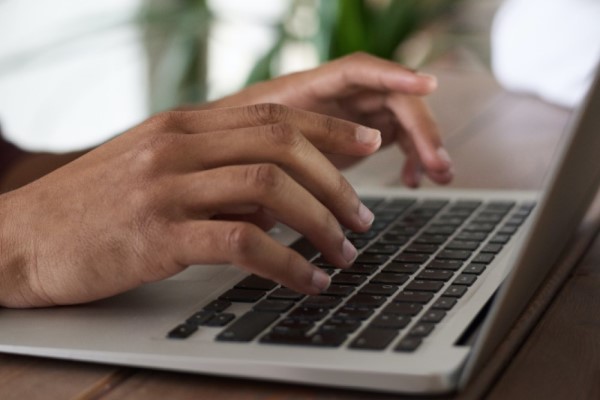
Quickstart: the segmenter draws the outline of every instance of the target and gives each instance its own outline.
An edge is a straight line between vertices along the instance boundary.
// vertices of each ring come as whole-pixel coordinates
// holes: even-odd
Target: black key
[[[485,270],[486,266],[485,264],[469,263],[471,264],[467,265],[463,271],[464,272],[462,273],[479,275]]]
[[[359,293],[355,295],[348,300],[345,305],[353,307],[359,307],[376,308],[380,306],[386,302],[387,298],[385,296],[362,294]]]
[[[415,241],[415,243],[422,244],[427,244],[438,245],[442,244],[447,240],[447,236],[443,235],[429,235],[423,234],[418,237]]]
[[[464,285],[469,286],[473,284],[476,280],[477,279],[477,275],[471,274],[461,274],[453,281],[453,285]]]
[[[378,232],[386,228],[389,224],[389,222],[383,221],[374,221],[369,229]]]
[[[440,290],[444,286],[444,282],[433,281],[417,280],[413,280],[406,286],[406,290],[413,291],[417,291],[436,292]]]
[[[508,235],[500,234],[496,234],[490,239],[490,243],[506,244],[510,239],[510,236]]]
[[[374,209],[376,207],[384,201],[384,198],[380,197],[361,197],[360,199],[363,204],[368,208],[370,209]]]
[[[359,293],[364,294],[370,294],[384,296],[389,296],[393,294],[398,290],[398,286],[394,285],[386,284],[381,284],[369,283],[364,286],[360,289]]]
[[[308,260],[312,259],[314,257],[319,254],[319,251],[312,245],[308,239],[302,237],[289,246],[294,250]]]
[[[428,292],[413,292],[405,290],[398,294],[393,300],[394,302],[413,303],[427,304],[433,297],[433,294]]]
[[[420,345],[422,343],[422,339],[421,339],[417,337],[406,337],[399,342],[395,349],[396,351],[403,352],[412,352],[416,350]]]
[[[476,241],[470,241],[452,240],[446,247],[447,249],[456,250],[465,250],[472,251],[476,249],[480,246],[480,242]]]
[[[420,207],[430,209],[438,210],[442,208],[450,202],[448,200],[434,199],[429,199],[424,201],[418,206]]]
[[[476,263],[489,264],[494,259],[495,255],[490,253],[479,253],[479,254],[475,256],[472,260],[472,262]]]
[[[370,283],[378,283],[385,284],[400,285],[404,283],[409,279],[409,275],[404,274],[400,273],[394,273],[382,272],[371,278]]]
[[[513,225],[503,225],[498,231],[499,234],[510,235],[514,234],[518,229],[518,227]]]
[[[324,292],[321,294],[328,296],[345,297],[352,293],[355,289],[355,287],[351,286],[337,285],[331,284],[328,289]]]
[[[497,254],[502,250],[503,246],[502,244],[492,243],[490,243],[486,245],[481,249],[481,253],[488,253]]]
[[[345,332],[335,331],[319,331],[310,336],[310,341],[309,345],[313,346],[326,347],[338,347],[343,344],[347,337],[347,335]]]
[[[465,218],[459,216],[451,215],[441,215],[434,221],[434,225],[440,225],[459,226],[464,222]]]
[[[366,281],[366,276],[357,274],[348,274],[338,273],[332,277],[331,283],[337,285],[343,285],[356,286],[360,285]]]
[[[366,254],[375,254],[390,255],[395,253],[399,250],[401,246],[394,244],[384,244],[376,243],[367,248],[365,251]]]
[[[346,235],[349,240],[355,239],[368,240],[373,238],[379,234],[378,232],[369,230],[371,231],[369,231],[360,233],[361,232],[351,232]]]
[[[329,309],[325,308],[309,307],[298,307],[291,311],[288,315],[289,318],[301,319],[302,320],[317,321],[323,318],[329,313]]]
[[[456,227],[452,226],[434,226],[427,228],[424,232],[424,234],[431,235],[449,235],[453,234],[456,230]]]
[[[287,334],[294,335],[292,334],[304,335],[315,326],[313,321],[306,320],[302,320],[286,318],[273,327],[271,331],[281,334]]]
[[[235,314],[229,313],[220,313],[215,315],[209,320],[204,324],[205,326],[216,327],[222,327],[230,323],[231,321],[235,319]]]
[[[423,254],[405,253],[401,253],[395,258],[394,259],[395,262],[402,263],[416,263],[421,264],[425,262],[429,259],[430,255],[428,254]]]
[[[420,264],[402,263],[392,262],[383,268],[382,272],[389,273],[400,273],[411,274],[415,272],[420,268]]]
[[[459,285],[452,285],[444,292],[443,296],[458,298],[462,297],[467,290],[467,286]]]
[[[411,245],[407,247],[404,251],[408,253],[433,254],[439,247],[438,245],[430,244],[411,244]]]
[[[389,314],[395,314],[407,316],[414,316],[418,314],[422,310],[423,306],[419,304],[413,303],[391,303],[383,309],[382,313]]]
[[[268,298],[271,299],[276,299],[296,301],[302,299],[305,295],[296,292],[290,289],[286,288],[279,288],[269,294]]]
[[[375,220],[377,221],[381,221],[390,222],[396,220],[401,213],[399,212],[390,211],[386,211],[382,210],[374,213],[375,215]]]
[[[434,259],[433,261],[429,263],[426,267],[427,269],[446,270],[456,271],[462,267],[463,263],[462,261],[454,260],[444,260]]]
[[[446,316],[446,312],[441,310],[431,309],[427,311],[426,311],[424,315],[422,317],[420,321],[421,322],[431,323],[435,323],[439,322]]]
[[[263,297],[267,293],[264,291],[244,289],[237,289],[233,288],[221,295],[219,299],[233,302],[237,302],[252,303],[257,301]]]
[[[397,330],[405,328],[412,319],[408,316],[396,314],[380,314],[372,320],[369,326],[377,328],[390,329],[397,329]]]
[[[231,304],[231,302],[217,299],[218,300],[215,300],[203,307],[203,310],[207,311],[220,312],[221,312],[228,308]]]
[[[392,244],[396,245],[401,246],[407,243],[411,236],[395,234],[390,233],[386,233],[379,239],[378,239],[377,243],[386,244]]]
[[[498,210],[507,212],[508,211],[513,207],[514,207],[515,203],[514,201],[495,201],[489,203],[485,205],[485,209],[488,210]]]
[[[248,289],[268,291],[276,287],[277,285],[276,283],[270,280],[254,275],[250,275],[237,284],[234,288],[243,289]]]
[[[356,349],[381,350],[385,349],[398,334],[398,330],[388,329],[383,329],[371,327],[368,327],[362,331],[349,346],[349,348]]]
[[[462,261],[466,260],[471,256],[472,252],[463,250],[453,250],[445,249],[441,251],[436,255],[436,259],[460,260]]]
[[[335,266],[322,256],[320,256],[311,262],[311,263],[322,268],[335,268]]]
[[[190,325],[194,325],[197,326],[205,324],[216,313],[213,311],[202,310],[194,314],[186,320],[186,324]]]
[[[343,332],[348,334],[352,333],[358,329],[362,324],[360,320],[352,319],[342,319],[333,317],[326,321],[319,329],[321,331],[338,331]]]
[[[435,328],[435,324],[431,323],[420,322],[413,326],[409,333],[409,336],[424,337],[428,336],[433,330]]]
[[[413,198],[395,198],[397,199],[392,199],[387,202],[383,205],[383,208],[388,209],[395,209],[400,208],[405,209],[409,207],[417,201]]]
[[[266,298],[268,299],[263,300],[256,304],[253,308],[256,311],[271,312],[282,313],[287,311],[292,308],[295,303],[293,301],[272,299]]]
[[[268,313],[262,312],[250,311],[237,319],[233,323],[217,336],[216,340],[221,341],[225,341],[248,342],[252,340],[261,332],[278,319],[279,315],[275,313]]]
[[[332,331],[325,332],[318,332],[312,335],[286,334],[282,334],[275,332],[271,332],[261,338],[261,343],[294,345],[326,347],[338,347],[345,341],[347,336],[345,333]]]
[[[349,268],[340,271],[340,273],[349,274],[371,275],[377,271],[379,267],[377,266],[379,265],[369,264],[357,264],[355,263]]]
[[[464,231],[469,232],[481,232],[488,233],[495,229],[496,224],[488,223],[475,223],[473,222],[464,227]]]
[[[491,223],[496,224],[502,220],[504,215],[503,213],[496,213],[484,212],[480,214],[471,222],[480,223]]]
[[[322,295],[317,295],[313,296],[308,296],[300,305],[304,307],[329,308],[333,308],[337,306],[341,303],[341,299],[338,297]]]
[[[442,281],[444,282],[449,280],[453,276],[454,272],[450,270],[443,270],[425,269],[417,275],[417,279],[424,280],[431,280]]]
[[[340,309],[334,314],[333,318],[339,319],[350,320],[363,320],[369,318],[374,312],[372,308],[362,307],[355,307],[345,306]]]
[[[461,231],[456,237],[456,239],[460,240],[469,241],[481,241],[485,240],[488,235],[488,233],[482,232],[467,232]]]
[[[167,334],[167,337],[173,339],[184,339],[188,337],[195,332],[196,332],[198,328],[197,325],[187,324],[180,324],[172,330]]]
[[[385,262],[389,259],[389,255],[377,254],[360,254],[355,261],[357,263],[371,264],[375,264],[379,265],[384,263]]]
[[[519,226],[524,222],[526,218],[521,216],[517,216],[513,215],[505,222],[506,225],[513,226]]]
[[[457,302],[458,301],[454,298],[446,297],[441,297],[432,305],[432,309],[445,310],[449,310],[454,307],[454,306]]]
[[[369,242],[368,240],[360,239],[352,239],[351,242],[355,247],[355,248],[359,250],[365,247]]]
[[[458,200],[452,205],[452,209],[464,209],[473,210],[479,207],[480,206],[482,202],[477,200]]]

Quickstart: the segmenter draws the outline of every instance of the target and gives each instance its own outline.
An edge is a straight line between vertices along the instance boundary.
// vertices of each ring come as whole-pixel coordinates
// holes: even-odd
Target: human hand
[[[210,104],[217,107],[269,102],[279,103],[352,121],[378,129],[382,132],[383,146],[396,142],[405,153],[406,158],[402,171],[403,180],[407,186],[418,187],[423,171],[435,182],[442,184],[448,183],[453,178],[449,154],[443,147],[435,121],[422,97],[435,90],[437,83],[434,77],[413,72],[395,63],[361,53],[357,53],[331,62],[314,69],[285,76],[269,81],[256,84],[238,93]],[[360,157],[330,157],[338,167],[349,165]]]
[[[254,106],[198,111],[176,111],[160,114],[61,168],[30,184],[0,197],[0,306],[27,307],[81,303],[110,296],[149,282],[160,280],[175,274],[192,264],[231,263],[303,293],[316,294],[328,287],[330,277],[289,248],[278,243],[258,227],[268,225],[274,219],[287,224],[308,238],[336,267],[348,267],[356,256],[356,250],[345,237],[339,223],[355,231],[367,231],[374,215],[361,203],[353,189],[321,152],[365,157],[377,150],[381,143],[380,133],[354,123],[279,105],[263,104]]]

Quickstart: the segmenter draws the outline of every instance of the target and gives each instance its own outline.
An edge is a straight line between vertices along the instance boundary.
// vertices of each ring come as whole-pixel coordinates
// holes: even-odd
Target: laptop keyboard
[[[215,340],[225,342],[258,342],[264,344],[304,346],[341,347],[359,350],[382,350],[390,348],[398,352],[414,352],[460,300],[524,222],[536,204],[529,202],[518,204],[512,201],[432,200],[367,198],[362,201],[375,213],[375,221],[369,231],[364,233],[347,232],[347,236],[360,253],[351,268],[343,270],[333,267],[304,237],[290,246],[332,276],[332,282],[328,290],[317,296],[305,296],[256,275],[248,276],[169,332],[166,336],[171,339],[185,339],[204,327],[221,328]],[[226,312],[232,303],[251,303],[251,310],[239,316]]]

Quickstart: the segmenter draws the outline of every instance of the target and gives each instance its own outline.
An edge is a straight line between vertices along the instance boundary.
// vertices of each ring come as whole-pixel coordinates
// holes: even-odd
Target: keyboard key
[[[461,274],[453,281],[453,285],[464,285],[469,286],[473,284],[476,280],[477,279],[477,275],[471,274]]]
[[[467,286],[459,285],[452,285],[444,292],[443,296],[458,298],[462,297],[467,290]]]
[[[445,270],[456,271],[462,267],[463,262],[458,260],[445,260],[435,259],[428,264],[427,264],[426,268],[428,269],[441,270]]]
[[[271,331],[282,334],[299,334],[304,335],[315,326],[314,321],[304,320],[300,320],[296,319],[286,318],[273,327]]]
[[[518,226],[510,225],[503,225],[498,231],[499,234],[510,235],[514,234],[518,229]]]
[[[370,283],[378,283],[387,284],[400,285],[404,283],[409,279],[409,275],[400,273],[394,273],[382,272],[371,278]]]
[[[417,279],[424,280],[435,280],[444,282],[449,280],[453,276],[454,272],[450,270],[443,270],[425,269],[417,275]]]
[[[463,271],[464,272],[462,273],[479,275],[485,270],[486,266],[485,264],[471,263],[467,265]]]
[[[329,286],[329,287],[326,291],[322,293],[322,295],[331,296],[341,297],[345,297],[351,294],[355,289],[356,288],[352,286],[336,285],[333,284]]]
[[[313,258],[319,254],[319,251],[312,245],[308,239],[302,237],[289,246],[291,249],[296,251],[306,259],[309,260]]]
[[[260,343],[275,344],[296,345],[305,346],[332,347],[338,347],[345,341],[347,336],[345,333],[332,331],[326,332],[318,332],[311,335],[303,335],[295,333],[291,334],[283,334],[276,332],[271,332],[264,336],[260,339]]]
[[[385,200],[381,197],[361,197],[360,199],[363,204],[372,211],[374,209]]]
[[[441,310],[431,309],[430,309],[422,316],[420,321],[422,322],[431,323],[435,323],[439,322],[446,316],[446,312]]]
[[[237,289],[233,288],[221,295],[219,299],[233,302],[237,302],[252,303],[257,301],[263,297],[267,293],[264,291],[244,289]]]
[[[449,310],[454,307],[454,306],[457,302],[458,301],[454,298],[446,297],[441,297],[432,305],[432,309],[445,310]]]
[[[355,261],[357,263],[371,264],[375,264],[379,265],[384,263],[389,259],[389,255],[377,254],[360,254]]]
[[[296,292],[290,289],[286,288],[279,288],[269,294],[268,298],[270,299],[274,299],[289,300],[296,301],[301,299],[306,296],[304,295]]]
[[[433,330],[435,328],[435,324],[432,323],[420,322],[413,326],[409,333],[409,336],[424,337],[428,336]]]
[[[422,341],[423,340],[417,337],[406,337],[399,342],[395,349],[396,351],[401,352],[413,352],[421,345]]]
[[[293,318],[302,320],[317,321],[325,317],[329,312],[329,308],[305,307],[298,307],[291,311],[288,315],[289,318]]]
[[[382,313],[389,314],[395,314],[407,316],[414,316],[418,314],[422,310],[423,306],[419,304],[413,303],[391,303],[383,309]]]
[[[359,293],[364,294],[368,294],[384,296],[389,296],[395,293],[398,289],[398,285],[383,284],[369,283],[364,286],[360,289]]]
[[[420,268],[420,264],[402,263],[392,262],[383,268],[382,272],[389,273],[398,273],[411,274],[415,272]]]
[[[221,341],[225,341],[248,342],[252,340],[260,333],[279,318],[279,314],[251,311],[249,311],[237,319],[233,323],[217,336],[216,340]]]
[[[489,264],[494,259],[495,255],[490,253],[479,253],[479,254],[475,256],[472,260],[472,262],[476,263]]]
[[[304,307],[329,308],[333,308],[338,306],[341,302],[340,297],[329,296],[321,295],[317,295],[313,296],[309,296],[300,304]]]
[[[399,250],[401,246],[400,245],[392,244],[387,244],[375,243],[366,249],[365,252],[367,254],[374,254],[391,255],[395,253]]]
[[[386,233],[375,243],[382,244],[389,244],[394,245],[401,246],[405,244],[409,241],[410,237],[410,235],[395,234],[391,233]]]
[[[451,235],[456,231],[456,227],[446,226],[434,226],[427,228],[424,232],[425,234],[430,235],[447,235],[447,236]]]
[[[345,306],[358,307],[377,308],[386,302],[387,300],[386,296],[363,294],[360,293],[353,296],[346,302]]]
[[[405,253],[401,253],[395,258],[394,259],[395,262],[402,263],[416,263],[421,264],[425,262],[429,259],[430,255],[428,254],[423,254]]]
[[[439,247],[438,245],[430,244],[411,244],[411,245],[405,248],[403,252],[410,253],[431,254],[435,252]]]
[[[440,290],[444,286],[444,282],[433,281],[417,280],[413,280],[406,286],[406,290],[413,291],[417,291],[436,292]]]
[[[194,314],[186,320],[186,324],[190,325],[199,326],[205,324],[214,314],[215,316],[215,312],[213,311],[202,310]]]
[[[235,285],[235,288],[242,289],[250,289],[257,290],[268,291],[276,287],[277,285],[276,283],[270,280],[254,275],[250,275]]]
[[[350,274],[338,273],[332,277],[331,283],[337,285],[343,285],[356,286],[360,285],[366,281],[367,277],[363,275],[355,274]]]
[[[471,251],[475,250],[480,246],[480,242],[478,241],[470,241],[452,240],[446,247],[447,249],[456,250],[466,250]]]
[[[272,299],[266,298],[268,299],[263,300],[256,304],[253,308],[256,311],[271,312],[282,313],[287,311],[292,308],[295,303],[293,301]]]
[[[221,312],[227,309],[231,304],[231,302],[217,299],[218,300],[215,300],[203,307],[203,310],[207,311],[220,312]]]
[[[368,240],[360,239],[353,239],[349,241],[354,245],[355,248],[359,250],[362,249],[367,246],[369,242]]]
[[[456,239],[460,240],[469,241],[481,241],[485,240],[488,235],[488,233],[482,232],[467,232],[461,231],[456,237]]]
[[[368,240],[372,239],[373,238],[378,235],[378,232],[373,231],[369,230],[371,231],[363,232],[350,232],[346,235],[349,240],[357,239]]]
[[[372,327],[368,327],[361,332],[359,334],[350,345],[349,348],[354,349],[382,350],[385,349],[398,334],[398,330],[388,329],[383,329]]]
[[[510,239],[510,237],[509,235],[497,234],[490,239],[490,243],[506,244]]]
[[[324,323],[319,329],[321,331],[336,331],[343,332],[349,334],[355,332],[362,324],[360,320],[352,319],[347,319],[331,318]]]
[[[472,254],[473,253],[469,251],[459,250],[453,250],[445,249],[441,251],[436,255],[436,259],[459,260],[463,261],[468,259]]]
[[[372,308],[362,307],[355,307],[345,306],[340,309],[334,314],[333,318],[339,319],[363,320],[369,318],[374,312]]]
[[[370,264],[357,264],[355,263],[350,267],[346,269],[340,270],[340,273],[348,274],[352,274],[371,275],[377,271],[378,269],[378,265]]]
[[[426,244],[439,245],[445,243],[447,239],[447,236],[443,235],[430,235],[424,234],[419,236],[419,237],[415,239],[415,243],[422,244]]]
[[[395,329],[397,330],[405,328],[412,319],[408,316],[396,314],[380,314],[372,320],[369,326],[377,328],[388,329]]]
[[[405,290],[397,295],[393,300],[394,302],[413,303],[427,304],[433,297],[433,294],[428,292],[413,292]]]
[[[229,313],[218,313],[220,314],[216,314],[209,320],[204,324],[205,326],[214,327],[221,327],[225,326],[235,319],[235,314]]]
[[[512,208],[513,208],[516,203],[513,201],[494,201],[485,205],[485,209],[488,210],[498,210],[502,211],[507,212]]]
[[[488,253],[497,254],[502,250],[503,246],[504,245],[500,244],[488,243],[490,244],[486,244],[481,250],[481,253]]]
[[[173,339],[183,339],[187,338],[195,332],[196,332],[198,328],[197,325],[187,324],[180,324],[172,330],[167,334],[167,337]]]

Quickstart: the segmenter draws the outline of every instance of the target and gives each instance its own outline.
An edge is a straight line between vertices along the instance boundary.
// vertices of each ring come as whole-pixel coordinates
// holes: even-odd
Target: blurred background
[[[200,102],[224,96],[248,84],[285,73],[308,68],[355,51],[364,51],[417,68],[451,50],[482,68],[490,66],[489,29],[499,1],[494,0],[106,0],[99,2],[71,0],[0,0],[0,118],[6,137],[27,149],[57,151],[79,149],[98,144],[139,122],[152,113],[185,103]]]

